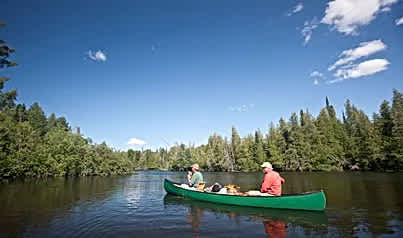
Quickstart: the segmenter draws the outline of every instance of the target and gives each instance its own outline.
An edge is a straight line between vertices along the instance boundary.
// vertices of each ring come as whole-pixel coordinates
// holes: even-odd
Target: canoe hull
[[[257,196],[241,196],[222,194],[217,194],[184,189],[174,185],[178,183],[175,183],[166,179],[164,182],[164,187],[167,193],[182,196],[201,201],[223,204],[252,207],[272,208],[304,210],[315,211],[323,211],[326,206],[326,198],[323,191],[294,195],[286,195],[277,197]]]
[[[187,208],[191,210],[196,208],[211,212],[218,214],[225,214],[229,216],[234,216],[234,214],[241,216],[247,216],[256,221],[256,220],[261,219],[262,221],[275,220],[273,221],[279,220],[283,221],[287,224],[290,223],[294,225],[313,227],[325,227],[327,230],[328,224],[328,219],[326,212],[310,211],[299,210],[283,209],[262,208],[230,205],[206,202],[205,202],[170,194],[166,194],[163,201],[165,206],[174,206],[174,210],[178,208],[178,206]]]

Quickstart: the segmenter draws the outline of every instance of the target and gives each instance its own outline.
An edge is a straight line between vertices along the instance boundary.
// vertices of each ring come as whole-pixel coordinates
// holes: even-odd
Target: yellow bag
[[[240,192],[240,187],[235,185],[229,184],[231,185],[227,185],[226,187],[227,189],[227,193],[232,194],[236,194]]]

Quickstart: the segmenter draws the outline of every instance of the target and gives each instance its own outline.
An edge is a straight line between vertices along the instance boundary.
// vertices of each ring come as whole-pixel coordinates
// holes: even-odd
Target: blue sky
[[[233,124],[243,137],[259,128],[265,133],[270,122],[277,123],[280,117],[289,118],[291,113],[307,108],[316,116],[324,105],[326,95],[336,108],[340,117],[346,98],[369,115],[377,111],[383,99],[391,100],[393,87],[403,92],[403,1],[395,0],[259,1],[222,0],[218,1],[173,0],[121,1],[7,1],[2,3],[2,19],[8,26],[0,28],[0,37],[18,50],[11,58],[19,63],[18,67],[1,70],[1,74],[12,78],[5,89],[18,89],[18,102],[28,105],[38,101],[48,115],[53,111],[58,116],[65,116],[73,128],[79,125],[83,134],[98,143],[104,141],[118,149],[163,147],[177,143],[206,143],[208,136],[214,132],[229,137]]]

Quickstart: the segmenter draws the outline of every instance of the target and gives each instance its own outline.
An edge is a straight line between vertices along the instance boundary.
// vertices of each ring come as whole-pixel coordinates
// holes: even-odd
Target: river
[[[327,199],[327,206],[325,212],[314,212],[272,209],[247,208],[206,203],[167,195],[163,188],[164,178],[180,182],[185,182],[185,174],[180,172],[152,171],[136,171],[131,176],[113,177],[87,177],[66,179],[62,178],[55,179],[18,181],[0,184],[0,237],[165,237],[341,237],[403,237],[403,173],[376,173],[366,172],[332,173],[325,172],[311,173],[284,172],[280,174],[287,180],[282,189],[284,193],[294,193],[324,189]],[[207,183],[236,184],[244,191],[255,189],[261,184],[262,173],[203,173]]]

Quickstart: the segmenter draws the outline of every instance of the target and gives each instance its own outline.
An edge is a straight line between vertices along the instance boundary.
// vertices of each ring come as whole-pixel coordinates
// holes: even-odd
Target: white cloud
[[[305,21],[304,24],[304,26],[301,32],[304,38],[304,45],[305,45],[310,41],[312,34],[313,30],[317,27],[319,23],[316,17],[315,17],[309,22],[310,21]]]
[[[234,106],[229,107],[230,112],[231,111],[240,112],[246,112],[253,108],[256,105],[252,104],[248,104],[250,105],[242,104],[244,105]]]
[[[332,26],[339,31],[347,35],[357,34],[356,29],[360,26],[369,24],[372,20],[376,18],[376,14],[381,11],[387,11],[390,6],[399,0],[334,0],[329,2],[326,10],[325,15],[321,21],[321,23],[328,24]]]
[[[310,75],[310,77],[321,77],[319,78],[323,77],[323,74],[317,71],[313,71]]]
[[[399,25],[403,24],[403,17],[400,18],[395,20],[395,24],[398,25]]]
[[[357,65],[352,65],[351,67],[347,68],[338,69],[334,75],[336,79],[328,82],[331,83],[340,82],[350,78],[356,78],[370,75],[386,70],[388,65],[391,64],[385,59],[373,59],[371,60],[365,61]]]
[[[293,9],[290,13],[286,14],[289,16],[290,16],[303,10],[303,5],[302,3],[298,3]]]
[[[129,145],[133,145],[142,146],[146,144],[146,142],[142,140],[136,138],[132,138],[126,143]]]
[[[342,78],[336,78],[338,79],[331,80],[326,83],[331,84],[341,82],[345,80]]]
[[[352,49],[344,50],[339,56],[340,59],[338,60],[331,66],[327,69],[330,71],[334,70],[338,66],[347,64],[353,61],[363,57],[367,57],[370,55],[386,49],[388,47],[380,40],[373,40],[375,41],[364,42],[360,43],[359,47]]]
[[[387,12],[391,11],[391,8],[389,7],[385,7],[380,10],[382,12]]]
[[[314,85],[318,85],[319,84],[319,80],[323,79],[325,78],[323,74],[317,71],[313,71],[310,75],[311,78],[314,78]]]
[[[94,53],[90,50],[88,52],[88,56],[91,60],[99,62],[101,61],[104,62],[108,59],[107,58],[105,54],[105,53],[100,50],[99,50]]]

